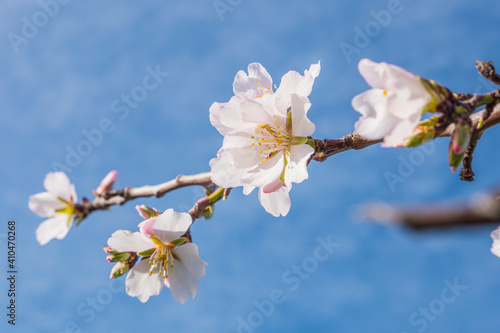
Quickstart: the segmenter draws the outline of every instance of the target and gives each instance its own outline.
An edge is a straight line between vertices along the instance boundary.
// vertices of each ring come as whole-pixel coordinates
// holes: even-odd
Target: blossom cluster
[[[291,206],[290,192],[293,183],[300,183],[308,178],[307,166],[316,151],[316,140],[312,138],[316,126],[307,118],[311,103],[309,99],[315,81],[321,70],[319,61],[302,74],[291,70],[282,77],[278,87],[260,63],[250,63],[246,72],[238,71],[233,82],[234,96],[226,103],[213,103],[209,110],[210,122],[224,138],[222,146],[210,163],[213,186],[223,189],[242,187],[246,196],[257,188],[259,200],[265,210],[274,216],[287,216]],[[352,99],[352,107],[362,115],[354,126],[359,135],[371,140],[383,140],[382,147],[413,147],[434,139],[448,125],[455,124],[448,151],[449,165],[454,173],[462,161],[473,131],[468,111],[454,100],[451,92],[434,81],[425,79],[394,65],[363,59],[359,62],[359,71],[371,88]],[[213,214],[211,206],[196,216],[167,209],[163,212],[143,205],[135,207],[144,221],[138,225],[139,231],[118,230],[111,235],[105,248],[108,262],[117,262],[111,271],[110,279],[126,274],[126,293],[146,303],[150,296],[158,295],[164,285],[169,288],[175,300],[182,303],[196,296],[199,286],[199,279],[204,276],[206,263],[199,257],[198,248],[191,240],[190,229],[194,219]],[[43,185],[47,191],[30,196],[29,207],[36,215],[47,218],[36,230],[37,240],[42,246],[54,238],[63,239],[77,219],[76,225],[89,214],[88,200],[78,203],[74,185],[62,171],[47,174]],[[93,192],[96,198],[104,198],[111,192],[119,173],[112,170]],[[500,228],[491,235],[495,241],[491,251],[500,257]],[[211,189],[207,186],[207,198]]]

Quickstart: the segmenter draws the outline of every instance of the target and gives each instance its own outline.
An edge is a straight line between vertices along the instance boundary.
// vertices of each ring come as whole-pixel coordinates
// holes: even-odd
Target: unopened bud
[[[423,144],[429,141],[434,139],[436,133],[435,128],[441,116],[436,116],[423,121],[417,125],[411,134],[404,140],[403,145],[405,147],[415,147]]]
[[[151,208],[145,205],[136,205],[135,209],[137,210],[139,214],[142,218],[147,219],[161,215],[161,213],[154,208]]]
[[[127,272],[130,268],[130,264],[127,262],[119,262],[115,264],[111,271],[110,278],[110,279],[117,278],[121,276]]]
[[[429,102],[424,108],[423,113],[428,112],[432,113],[436,111],[437,106],[444,100],[448,97],[449,93],[446,89],[434,80],[427,80],[423,78],[420,78],[420,81],[431,97]]]
[[[101,195],[108,191],[112,190],[114,183],[118,176],[118,172],[114,170],[107,174],[101,182],[99,186],[94,192],[94,194]]]
[[[125,261],[129,259],[131,255],[130,252],[123,252],[119,253],[107,256],[106,259],[109,262],[116,262]]]
[[[460,119],[456,124],[453,134],[452,134],[449,146],[448,153],[449,164],[453,173],[454,173],[461,163],[464,157],[466,151],[469,144],[470,140],[473,130],[469,123],[465,119]]]
[[[207,206],[209,207],[204,208],[206,209],[200,214],[206,219],[210,219],[212,216],[214,212],[214,209],[212,205]]]

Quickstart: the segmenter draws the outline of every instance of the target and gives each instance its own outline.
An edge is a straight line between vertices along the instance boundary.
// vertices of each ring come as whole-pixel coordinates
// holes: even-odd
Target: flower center
[[[258,81],[260,88],[257,89],[257,91],[260,95],[255,96],[256,100],[258,98],[260,98],[266,94],[267,94],[273,91],[272,90],[271,85],[267,85],[269,86],[265,89],[262,85],[260,81]],[[274,85],[275,90],[276,89],[276,85]]]
[[[262,163],[266,161],[272,157],[280,151],[288,148],[292,139],[291,135],[285,130],[284,130],[278,125],[275,127],[268,124],[261,124],[256,127],[255,132],[256,136],[251,136],[252,142],[249,144],[259,150],[259,154],[262,154],[267,157],[260,163]]]
[[[173,268],[174,259],[170,246],[162,245],[157,248],[153,254],[149,257],[149,263],[151,266],[149,273],[150,276],[157,271],[163,278],[168,278],[168,267]]]

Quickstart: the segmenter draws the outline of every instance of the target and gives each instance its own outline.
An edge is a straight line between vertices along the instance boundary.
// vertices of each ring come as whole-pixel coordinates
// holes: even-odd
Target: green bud
[[[110,279],[117,278],[121,276],[127,272],[130,268],[130,264],[127,262],[119,262],[115,264],[111,271],[110,278]]]
[[[440,116],[434,116],[419,123],[415,128],[411,134],[407,137],[403,143],[403,147],[415,147],[423,144],[429,141],[434,139],[436,134],[435,127],[439,123]]]
[[[201,215],[206,219],[210,219],[212,216],[214,212],[214,207],[211,205],[207,206]]]
[[[114,255],[110,255],[106,257],[106,260],[110,262],[114,262],[125,261],[129,259],[130,257],[130,253],[128,252],[123,252]]]
[[[154,208],[149,207],[145,205],[136,205],[136,207],[135,207],[139,214],[145,219],[147,219],[161,215],[161,213]]]
[[[463,119],[459,119],[456,125],[450,141],[448,152],[448,156],[449,164],[453,173],[455,173],[456,170],[460,165],[463,159],[471,138],[473,130],[469,123]]]
[[[433,80],[427,80],[423,78],[420,78],[420,81],[429,94],[431,98],[428,104],[424,107],[423,114],[427,112],[432,113],[436,111],[436,107],[444,100],[448,97],[449,94],[447,90],[435,81]]]

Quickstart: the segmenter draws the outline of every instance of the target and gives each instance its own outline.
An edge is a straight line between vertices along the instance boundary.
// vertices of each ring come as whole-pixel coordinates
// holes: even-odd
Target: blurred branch
[[[469,203],[465,204],[449,206],[436,206],[429,208],[402,209],[384,204],[374,204],[364,208],[364,217],[379,222],[387,224],[393,223],[416,229],[426,229],[430,228],[475,225],[490,223],[500,223],[500,198],[497,194],[482,195],[477,197]]]

